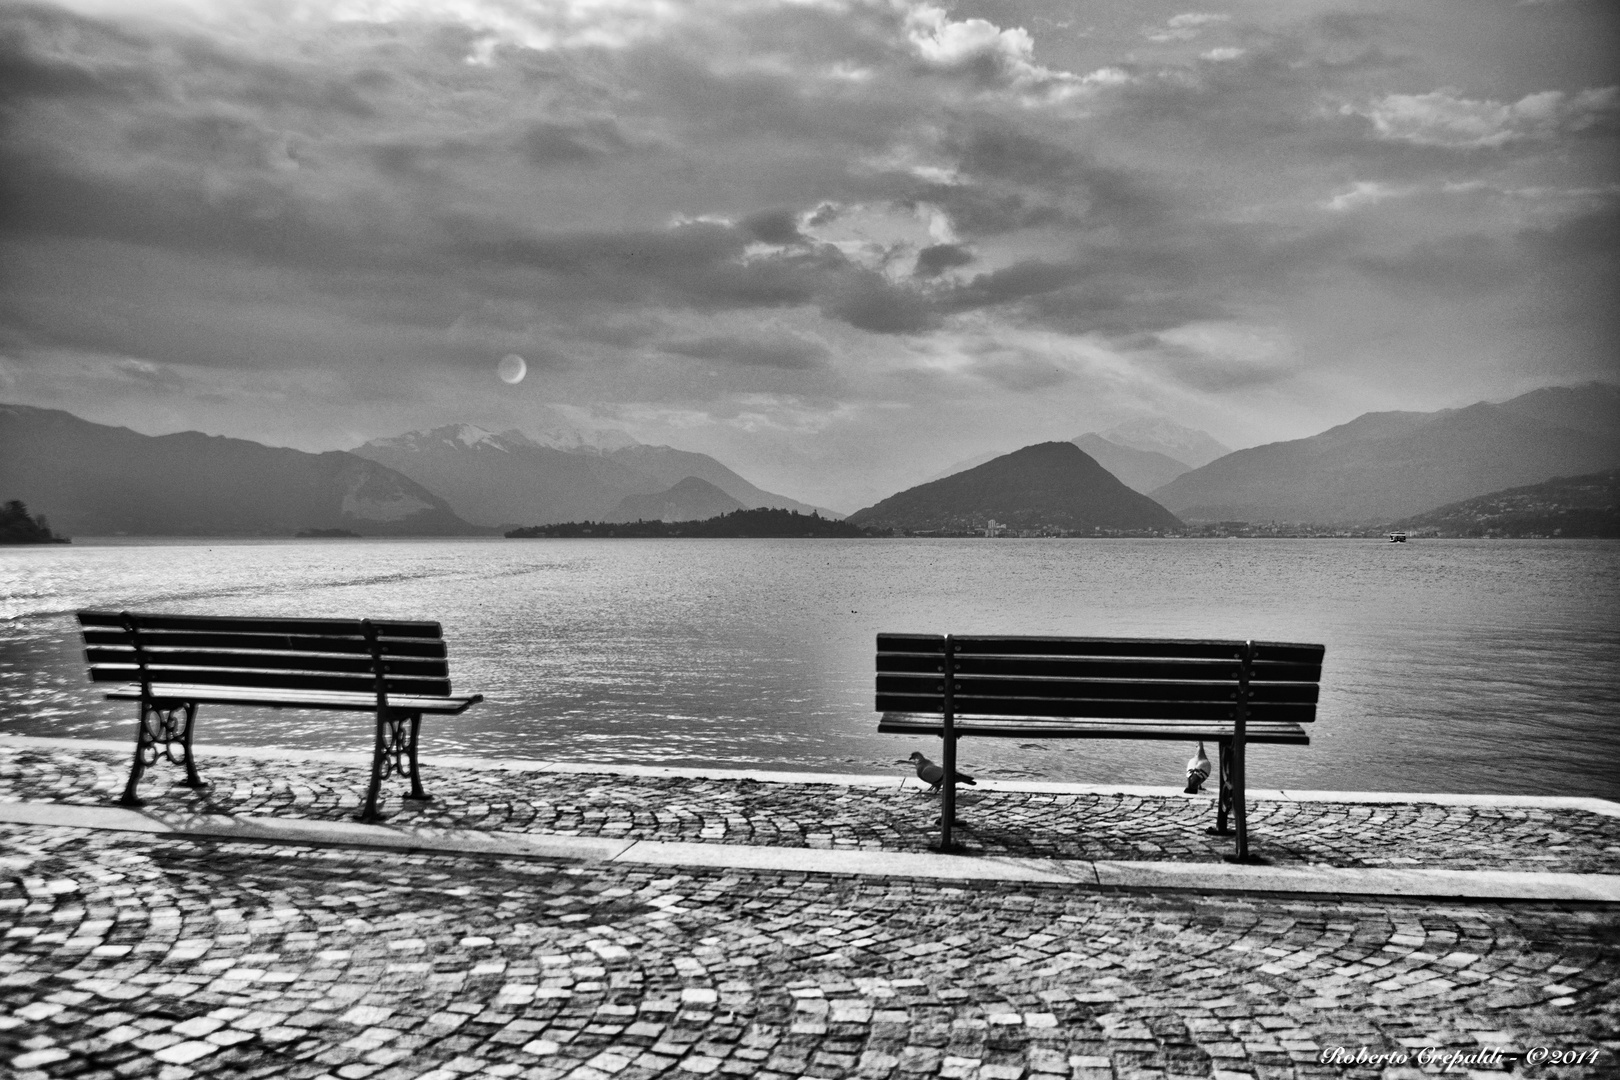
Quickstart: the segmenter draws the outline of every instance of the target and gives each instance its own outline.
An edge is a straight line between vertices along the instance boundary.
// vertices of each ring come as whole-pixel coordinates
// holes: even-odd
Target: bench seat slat
[[[970,676],[1041,677],[1076,679],[1173,680],[1238,683],[1242,666],[1228,661],[1176,661],[1149,659],[1055,659],[1015,657],[991,658],[969,656],[956,659],[954,669],[959,680]],[[1255,664],[1251,676],[1251,683],[1314,683],[1320,680],[1321,666],[1300,664]],[[943,669],[943,659],[938,657],[904,656],[879,656],[875,667],[879,674],[940,675]]]
[[[1231,720],[1236,716],[1233,703],[1148,700],[1070,700],[1027,698],[972,698],[959,695],[955,700],[958,713],[1000,716],[1038,715],[1056,718],[1068,716],[1087,718],[1197,720]],[[1258,703],[1250,705],[1248,715],[1252,720],[1307,723],[1315,720],[1315,704]],[[940,714],[944,710],[941,696],[877,694],[875,710]]]
[[[1075,679],[1071,680],[959,677],[954,681],[957,700],[982,696],[1077,700],[1082,699],[1235,702],[1239,693],[1236,682],[1218,682]],[[1251,685],[1251,701],[1275,703],[1316,703],[1320,687],[1311,681]],[[875,682],[878,694],[916,694],[936,696],[943,693],[943,678],[938,675],[905,675],[879,674]]]
[[[148,669],[153,682],[181,683],[199,685],[280,688],[293,691],[308,690],[369,693],[374,695],[374,680],[369,676],[350,676],[296,672],[254,671],[150,665]],[[418,679],[389,677],[385,681],[389,693],[443,696],[451,692],[449,679]],[[139,671],[133,667],[104,665],[90,668],[91,682],[127,682],[139,680]]]
[[[976,715],[958,715],[954,721],[957,736],[1029,738],[1077,738],[1136,739],[1162,741],[1190,741],[1233,737],[1233,726],[1230,722],[1210,721],[1173,721],[1116,723],[1105,719],[1051,718],[1036,716],[987,717]],[[923,713],[884,712],[878,727],[879,733],[941,736],[943,730],[940,716]],[[1250,721],[1246,726],[1246,742],[1292,745],[1309,745],[1309,733],[1297,724]]]
[[[201,704],[252,705],[258,707],[278,707],[367,712],[375,711],[377,704],[375,694],[310,691],[290,694],[284,690],[222,687],[217,685],[153,683],[153,697],[158,700],[185,701]],[[462,697],[446,695],[390,695],[389,703],[394,709],[437,714],[457,714],[484,698],[476,694]],[[141,700],[140,684],[132,683],[110,691],[104,696],[109,700]]]
[[[157,649],[147,651],[151,663],[163,666],[211,667],[282,671],[310,671],[370,674],[371,662],[369,656],[347,654],[339,655],[237,652]],[[449,677],[447,660],[385,658],[384,665],[388,675],[442,678]],[[93,664],[136,665],[135,650],[98,647],[85,650],[86,660]]]
[[[170,648],[276,651],[337,654],[369,655],[369,646],[363,637],[347,637],[199,632],[169,632],[148,634],[142,631],[143,647]],[[448,649],[442,640],[385,638],[379,640],[380,649],[385,656],[428,658],[445,658]],[[125,630],[85,629],[83,638],[87,646],[133,648],[131,639]]]
[[[152,615],[134,613],[142,631],[227,631],[240,633],[289,634],[323,636],[363,636],[363,620],[350,620],[169,615]],[[437,621],[370,620],[380,636],[415,638],[442,638],[442,627]],[[77,615],[82,626],[113,627],[122,628],[123,613],[81,611]]]
[[[1245,642],[1236,640],[1096,638],[1030,636],[952,636],[957,656],[1051,656],[1231,660],[1240,659]],[[1294,663],[1321,666],[1326,648],[1319,644],[1255,641],[1254,659],[1259,662]],[[881,634],[877,636],[877,655],[896,654],[938,655],[944,652],[944,637],[938,635]]]

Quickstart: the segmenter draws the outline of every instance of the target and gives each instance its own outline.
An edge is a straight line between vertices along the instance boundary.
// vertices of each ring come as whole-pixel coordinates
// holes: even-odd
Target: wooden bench
[[[143,773],[161,757],[185,767],[187,787],[203,788],[191,748],[197,707],[202,704],[370,712],[376,717],[370,784],[361,819],[375,821],[381,782],[388,775],[409,775],[412,799],[427,800],[418,769],[418,738],[422,714],[458,714],[483,699],[482,695],[452,696],[444,641],[438,622],[190,616],[79,611],[92,683],[120,683],[106,698],[139,702],[139,721],[133,765],[120,803],[141,806],[136,790]]]
[[[942,849],[953,849],[955,741],[964,736],[1212,741],[1218,746],[1220,788],[1215,833],[1226,835],[1229,811],[1236,824],[1236,860],[1249,860],[1245,805],[1245,746],[1251,744],[1309,745],[1306,725],[1314,720],[1324,651],[1323,645],[1252,641],[878,634],[877,643],[876,709],[883,713],[878,730],[883,733],[936,735],[943,739]]]

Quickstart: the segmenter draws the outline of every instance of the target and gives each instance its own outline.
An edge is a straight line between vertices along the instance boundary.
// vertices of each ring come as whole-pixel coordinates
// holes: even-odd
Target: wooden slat
[[[154,696],[159,700],[219,705],[240,705],[278,708],[282,707],[365,712],[376,710],[376,700],[373,694],[318,692],[290,693],[268,689],[232,688],[191,684],[154,684]],[[390,705],[399,710],[439,714],[456,714],[483,700],[483,696],[475,694],[467,697],[407,695],[390,696]],[[108,700],[140,700],[142,695],[138,684],[129,684],[105,694]]]
[[[1027,715],[1157,720],[1231,720],[1236,716],[1233,703],[1190,702],[1155,700],[1080,700],[972,697],[958,694],[955,700],[957,709],[963,714],[1010,716]],[[944,709],[941,695],[880,694],[876,696],[875,708],[881,712],[897,711],[939,714]],[[1315,704],[1256,703],[1249,706],[1249,715],[1253,720],[1299,723],[1312,722],[1315,717]]]
[[[348,692],[372,692],[375,684],[371,677],[313,674],[297,672],[276,672],[156,666],[149,666],[151,681],[216,686],[232,686]],[[388,693],[442,696],[450,694],[450,682],[446,679],[416,679],[391,677],[385,680]],[[139,670],[123,665],[102,665],[90,669],[91,682],[126,682],[139,680]]]
[[[168,667],[187,666],[276,671],[307,671],[370,674],[372,670],[370,657],[355,655],[323,655],[156,649],[144,652],[149,663]],[[392,676],[448,678],[447,661],[386,658],[384,662],[385,673]],[[134,649],[97,647],[84,650],[86,658],[91,664],[137,665]]]
[[[1191,660],[1111,659],[987,656],[960,657],[954,666],[959,678],[977,675],[1087,679],[1160,679],[1223,682],[1235,686],[1239,680],[1242,665],[1228,661]],[[1321,665],[1267,663],[1252,665],[1251,683],[1314,683],[1320,681]],[[890,654],[877,656],[876,668],[879,673],[915,673],[927,675],[943,672],[943,658],[911,654]]]
[[[1103,638],[1084,638],[1033,636],[952,636],[958,655],[999,655],[1193,659],[1240,659],[1245,642],[1238,640]],[[1287,663],[1320,664],[1325,651],[1323,646],[1314,644],[1256,641],[1255,660]]]
[[[943,635],[931,635],[880,633],[877,637],[877,650],[880,654],[887,652],[930,653],[943,654],[944,640]]]
[[[1234,727],[1229,722],[1193,721],[1148,723],[1138,722],[1120,724],[1103,719],[1054,719],[1032,716],[991,718],[968,715],[956,717],[955,726],[959,735],[1022,738],[1094,738],[1172,741],[1231,738]],[[942,726],[938,715],[885,711],[877,728],[880,733],[941,736]],[[1250,722],[1246,727],[1246,742],[1271,744],[1309,745],[1309,733],[1294,723]]]
[[[168,648],[280,651],[360,655],[369,655],[369,646],[363,637],[346,637],[198,632],[167,632],[146,634],[142,632],[143,645]],[[385,638],[378,639],[383,655],[425,658],[444,658],[448,653],[443,640]],[[131,647],[130,635],[124,630],[94,629],[87,628],[82,632],[86,645]]]
[[[318,636],[363,636],[362,620],[349,620],[172,615],[131,613],[140,630],[167,631],[201,631]],[[413,638],[441,638],[442,632],[440,623],[428,621],[371,620],[373,626],[381,636]],[[123,613],[80,611],[77,616],[82,626],[123,627]]]
[[[953,635],[958,655],[1052,656],[1232,660],[1240,658],[1243,643],[1234,641],[1189,639],[1086,638],[1046,636],[975,636]]]
[[[1203,701],[1229,703],[1237,701],[1238,684],[1234,682],[1017,679],[972,677],[957,677],[955,692],[959,698],[983,696],[1058,699]],[[878,694],[904,694],[934,696],[944,693],[943,677],[938,674],[879,674],[875,680]],[[1316,703],[1320,688],[1314,683],[1271,683],[1250,685],[1251,701],[1279,703]]]

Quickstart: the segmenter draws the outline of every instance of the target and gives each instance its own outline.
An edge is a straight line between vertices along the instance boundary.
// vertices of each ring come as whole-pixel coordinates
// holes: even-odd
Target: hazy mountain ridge
[[[1204,431],[1183,426],[1162,418],[1139,418],[1117,424],[1104,431],[1096,433],[1101,438],[1117,446],[1148,453],[1156,453],[1185,464],[1189,469],[1200,467],[1233,451]]]
[[[1086,433],[1069,440],[1090,456],[1128,487],[1142,494],[1147,494],[1190,470],[1192,466],[1159,452],[1136,449],[1114,443],[1095,432]]]
[[[739,510],[750,509],[714,485],[697,477],[688,476],[667,490],[653,494],[625,496],[605,521],[615,523],[623,523],[646,520],[668,523],[706,520]]]
[[[1182,527],[1176,517],[1148,497],[1131,490],[1072,442],[1047,442],[1023,448],[966,471],[911,488],[849,515],[851,524],[916,532],[967,532],[985,529],[991,519],[1015,529],[1166,531]]]
[[[1620,387],[1597,383],[1579,387],[1546,388],[1503,403],[1484,403],[1432,413],[1391,412],[1367,414],[1315,436],[1240,450],[1172,480],[1150,494],[1181,517],[1196,521],[1385,522],[1502,489],[1539,483],[1555,476],[1592,473],[1620,462]]]
[[[291,536],[299,530],[341,528],[365,535],[469,535],[484,532],[458,517],[446,502],[412,480],[377,463],[340,450],[318,454],[192,431],[152,437],[124,428],[92,423],[64,411],[0,404],[0,490],[46,514],[55,528],[74,534]]]
[[[690,476],[712,484],[746,508],[771,507],[811,513],[815,507],[762,490],[708,455],[637,443],[613,449],[562,450],[515,431],[496,434],[473,425],[457,424],[370,441],[352,452],[386,465],[440,494],[466,520],[494,526],[531,525],[607,519],[626,496],[659,494]]]
[[[1434,530],[1437,535],[1463,537],[1503,536],[1620,537],[1620,468],[1575,477],[1558,477],[1542,483],[1513,488],[1454,503],[1395,522],[1395,527],[1411,531]]]

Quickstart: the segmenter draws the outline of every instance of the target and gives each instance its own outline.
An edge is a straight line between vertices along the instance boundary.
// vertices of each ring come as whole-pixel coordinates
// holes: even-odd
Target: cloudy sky
[[[848,512],[975,453],[1079,434],[1134,417],[1167,417],[1239,446],[1312,434],[1370,409],[1439,408],[1617,373],[1620,5],[1608,0],[1210,0],[990,0],[941,4],[903,0],[205,0],[0,3],[0,397],[156,433],[193,428],[319,451],[448,422],[541,429],[562,417],[717,456],[763,487]],[[506,355],[525,358],[522,382],[497,377]]]

